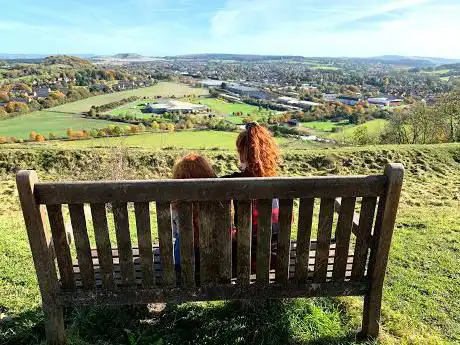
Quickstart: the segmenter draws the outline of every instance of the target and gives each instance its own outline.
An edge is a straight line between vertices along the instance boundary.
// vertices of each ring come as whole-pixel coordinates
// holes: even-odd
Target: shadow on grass
[[[348,323],[346,315],[340,303],[336,299],[318,298],[317,299],[277,300],[249,302],[241,301],[202,303],[190,303],[179,305],[169,305],[161,312],[150,311],[146,306],[128,307],[119,307],[77,308],[66,313],[66,322],[67,334],[71,344],[126,344],[133,345],[162,344],[216,344],[220,345],[233,344],[310,344],[314,345],[331,344],[349,345],[358,343],[355,339],[355,334]],[[39,344],[44,338],[43,322],[38,325],[6,336],[6,344]],[[16,319],[20,319],[28,315],[21,315]]]

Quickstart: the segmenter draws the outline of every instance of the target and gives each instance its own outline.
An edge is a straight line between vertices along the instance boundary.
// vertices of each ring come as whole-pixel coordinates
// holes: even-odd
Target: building
[[[339,95],[335,94],[327,93],[323,93],[323,99],[329,102],[333,102],[337,101],[337,96]]]
[[[49,87],[37,87],[33,89],[34,97],[39,98],[45,98],[49,96],[50,92],[51,91]]]
[[[195,104],[173,100],[166,100],[161,103],[149,103],[144,111],[148,113],[160,114],[167,113],[165,112],[172,113],[184,113],[199,112],[207,110],[207,106],[199,104]]]
[[[387,97],[376,97],[374,98],[368,98],[367,101],[369,104],[373,104],[379,106],[398,106],[402,104],[403,100],[403,99]]]
[[[319,106],[320,104],[315,102],[299,100],[295,98],[284,96],[282,96],[278,98],[278,102],[292,106],[299,107],[303,109],[309,109],[315,106]]]
[[[358,97],[353,97],[341,95],[342,96],[337,97],[337,101],[341,102],[342,103],[350,106],[354,106],[359,103],[362,99]]]
[[[207,80],[202,80],[199,82],[200,86],[204,87],[205,88],[220,88],[222,85],[223,81],[210,79],[205,79]]]
[[[236,94],[238,94],[249,97],[259,99],[269,99],[271,96],[268,92],[261,90],[257,88],[246,86],[234,83],[230,83],[225,85],[225,89]]]

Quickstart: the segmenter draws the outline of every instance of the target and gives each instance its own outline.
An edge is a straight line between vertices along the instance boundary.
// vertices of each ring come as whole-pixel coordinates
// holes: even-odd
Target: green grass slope
[[[341,131],[334,133],[328,134],[327,137],[335,140],[341,142],[352,142],[354,138],[355,131],[359,128],[367,128],[367,134],[372,141],[377,143],[381,132],[382,132],[388,120],[380,119],[375,119],[364,123],[357,126],[345,127]]]
[[[386,146],[303,151],[285,150],[280,171],[283,175],[370,174],[381,173],[386,162],[402,162],[406,169],[403,190],[384,289],[381,344],[457,344],[460,337],[460,289],[458,270],[460,263],[460,220],[458,216],[460,193],[460,144],[446,145],[404,146]],[[66,323],[72,344],[331,344],[356,344],[353,331],[359,327],[362,298],[322,298],[242,303],[236,302],[194,303],[167,306],[163,311],[141,308],[78,308],[67,311]],[[129,178],[154,178],[170,176],[173,162],[187,151],[158,151],[146,149],[63,149],[41,146],[34,149],[0,149],[0,273],[0,308],[14,319],[10,322],[0,323],[0,344],[41,344],[44,338],[40,299],[26,234],[14,184],[14,172],[21,168],[35,168],[42,180]],[[203,151],[211,160],[218,176],[237,170],[237,159],[233,152]],[[153,237],[156,238],[156,224],[152,222]],[[110,237],[115,244],[114,232],[111,228]],[[136,233],[132,230],[132,241],[136,242]],[[130,209],[132,225],[134,220]]]

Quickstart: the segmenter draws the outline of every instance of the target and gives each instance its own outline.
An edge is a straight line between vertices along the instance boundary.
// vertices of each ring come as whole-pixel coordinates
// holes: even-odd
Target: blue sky
[[[71,53],[94,54],[110,54],[129,52],[155,56],[198,53],[288,54],[310,56],[372,56],[390,54],[460,58],[460,0],[206,0],[202,1],[180,0],[41,0],[1,1],[0,31],[2,35],[1,53],[67,54]]]

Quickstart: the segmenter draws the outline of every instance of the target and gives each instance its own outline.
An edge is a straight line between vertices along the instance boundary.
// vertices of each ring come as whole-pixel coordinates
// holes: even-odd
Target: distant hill
[[[305,60],[305,57],[301,56],[279,55],[264,55],[242,54],[217,54],[212,53],[208,54],[192,54],[172,56],[167,56],[164,58],[173,59],[198,59],[209,60],[213,59],[218,60],[224,60],[247,61],[275,60],[299,60],[297,61]]]
[[[92,57],[92,60],[97,63],[106,63],[110,64],[112,63],[117,64],[121,64],[135,62],[147,62],[156,60],[157,58],[145,56],[135,53],[118,53],[120,54],[101,56],[96,56]]]
[[[55,56],[49,56],[44,59],[44,64],[47,65],[59,64],[62,65],[68,65],[73,67],[77,66],[86,65],[90,65],[91,63],[87,60],[79,58],[80,57],[61,55],[57,55]]]
[[[445,64],[456,63],[460,62],[460,59],[450,59],[434,57],[418,57],[394,55],[384,55],[370,58],[368,59],[384,63],[388,63],[398,65],[407,65],[420,67],[424,67],[440,65]]]

